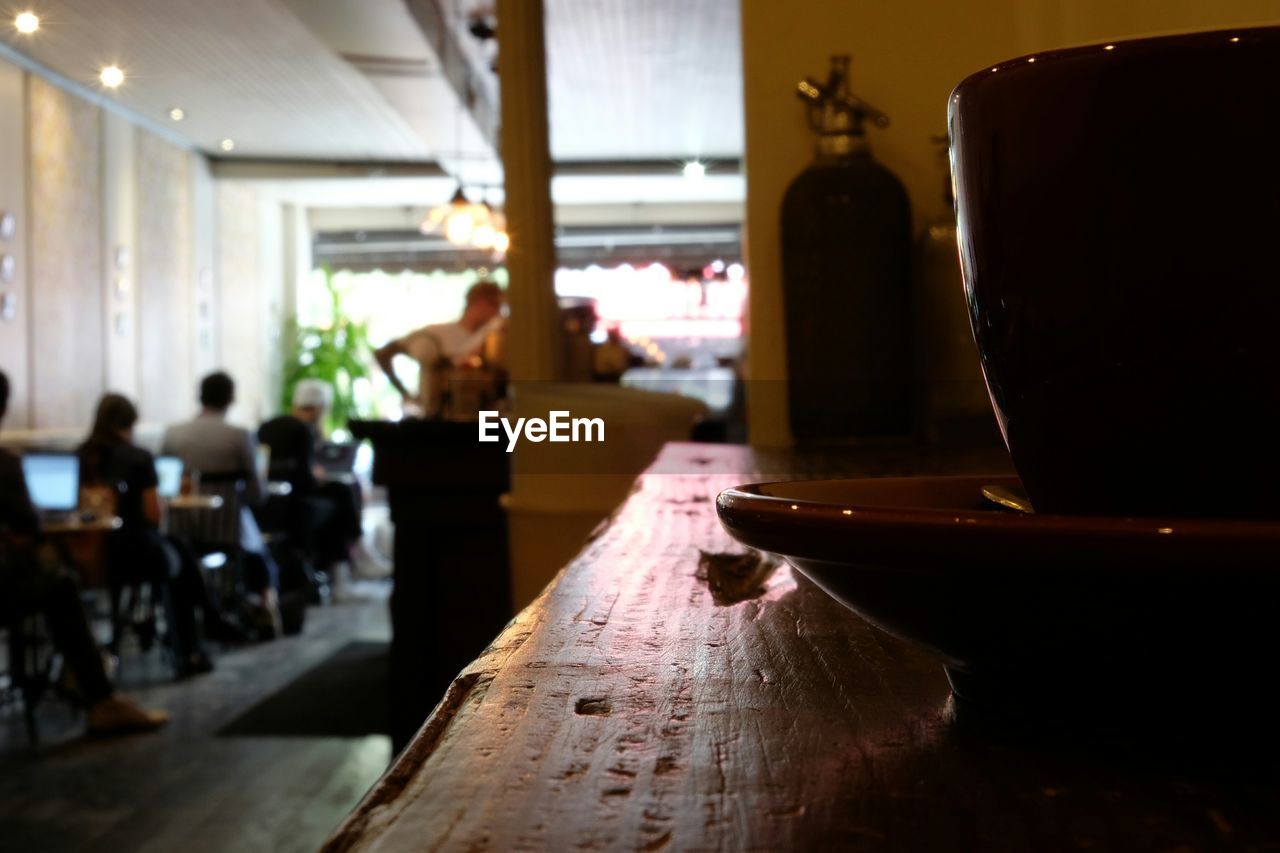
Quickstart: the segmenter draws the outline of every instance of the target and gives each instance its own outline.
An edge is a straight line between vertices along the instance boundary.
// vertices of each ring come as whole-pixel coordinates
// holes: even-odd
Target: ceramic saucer
[[[1259,701],[1272,690],[1266,672],[1279,643],[1275,630],[1280,600],[1280,522],[1039,515],[1021,514],[995,508],[980,496],[983,485],[1017,486],[1008,475],[778,482],[743,486],[720,493],[716,505],[722,525],[741,543],[782,556],[841,603],[884,630],[933,650],[943,661],[958,698],[1014,710],[1050,702],[1090,708],[1143,707],[1170,701]]]

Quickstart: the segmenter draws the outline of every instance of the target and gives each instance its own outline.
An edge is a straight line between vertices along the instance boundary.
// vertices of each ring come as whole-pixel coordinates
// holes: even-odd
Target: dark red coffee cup
[[[949,98],[952,166],[957,192],[958,238],[968,302],[986,381],[1012,459],[1036,511],[1054,513],[1251,517],[1280,515],[1280,26],[1153,38],[1054,51],[1000,63],[964,79]]]

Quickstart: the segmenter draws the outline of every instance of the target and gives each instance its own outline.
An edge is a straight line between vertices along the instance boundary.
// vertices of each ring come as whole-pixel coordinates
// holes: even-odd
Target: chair
[[[249,600],[245,581],[246,569],[250,562],[245,556],[254,554],[252,565],[269,575],[275,571],[275,562],[255,518],[243,501],[248,474],[241,472],[201,474],[200,493],[221,497],[220,508],[190,510],[170,519],[170,532],[186,539],[201,558],[206,573],[218,571],[222,566],[232,565],[232,573],[220,572],[209,585],[219,596],[218,606],[225,612],[231,611],[224,596],[228,597],[237,610]],[[302,618],[296,607],[290,608],[290,615],[285,615],[287,602],[281,597],[280,608],[286,633],[297,633],[301,628]],[[221,557],[221,561],[213,561],[210,557]]]
[[[36,711],[45,694],[52,691],[75,705],[74,698],[65,692],[54,677],[58,656],[40,613],[10,613],[0,624],[0,630],[7,638],[7,652],[4,669],[0,671],[0,706],[16,698],[22,705],[24,722],[29,742],[33,745],[39,743],[39,729]],[[0,563],[7,558],[0,549]],[[0,564],[0,572],[4,572],[4,566]]]
[[[7,636],[7,652],[6,669],[1,673],[5,678],[4,690],[0,694],[3,698],[0,705],[5,704],[13,697],[22,704],[24,722],[29,741],[32,745],[39,743],[39,731],[36,708],[48,684],[48,679],[40,676],[41,666],[41,643],[38,633],[37,617],[29,616],[15,619],[0,628]]]
[[[282,595],[286,586],[300,584],[305,587],[306,601],[311,604],[322,604],[330,593],[329,565],[323,560],[317,542],[318,527],[324,520],[312,494],[316,483],[305,459],[290,455],[291,448],[278,443],[270,445],[267,494],[255,514],[270,550],[281,569]]]
[[[262,530],[274,542],[287,541],[290,546],[310,555],[313,551],[306,500],[312,481],[310,472],[306,470],[304,460],[287,455],[284,448],[271,445],[267,495],[256,514]]]
[[[131,631],[138,640],[139,647],[144,653],[150,651],[157,637],[162,633],[158,625],[155,589],[148,581],[134,581],[118,586],[113,584],[110,593],[111,638],[108,647],[112,654],[120,656],[125,631]]]
[[[221,499],[220,507],[176,510],[171,509],[168,524],[168,533],[186,541],[200,558],[211,589],[219,599],[230,598],[237,603],[243,599],[243,496],[247,481],[247,473],[237,472],[200,475],[199,488],[200,494],[216,496]],[[229,576],[220,570],[228,564],[234,569]],[[219,607],[226,611],[225,601],[219,600]]]
[[[137,638],[142,652],[149,652],[160,633],[157,616],[156,591],[148,580],[133,580],[122,582],[118,579],[128,567],[119,565],[121,561],[118,551],[112,559],[112,545],[103,537],[93,537],[91,543],[78,547],[70,557],[80,570],[82,579],[101,578],[108,590],[111,633],[108,647],[113,654],[120,655],[125,633],[130,630]],[[92,507],[97,514],[110,517],[117,514],[121,492],[125,487],[123,483],[114,485],[91,485],[81,487],[81,506]],[[118,535],[115,531],[107,536]]]

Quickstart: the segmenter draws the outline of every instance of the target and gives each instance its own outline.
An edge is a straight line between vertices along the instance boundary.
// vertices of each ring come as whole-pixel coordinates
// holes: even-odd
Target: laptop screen
[[[167,498],[173,498],[180,495],[183,471],[183,463],[181,459],[175,456],[160,456],[155,459],[155,465],[158,483],[157,490],[160,497]]]
[[[70,512],[76,510],[79,504],[79,460],[74,454],[46,453],[30,453],[22,457],[24,476],[33,504],[40,510],[51,512]]]
[[[347,473],[352,471],[354,466],[358,449],[358,445],[354,443],[342,443],[326,442],[319,447],[317,457],[320,464],[325,470],[331,473]]]

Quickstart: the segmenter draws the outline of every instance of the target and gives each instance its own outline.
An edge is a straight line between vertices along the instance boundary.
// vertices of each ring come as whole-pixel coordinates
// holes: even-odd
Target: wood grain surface
[[[1264,751],[1240,758],[1214,733],[1202,750],[1187,731],[1174,738],[1041,731],[1034,721],[1012,723],[980,718],[954,704],[937,661],[862,622],[788,567],[735,545],[717,523],[712,500],[719,489],[750,480],[827,472],[909,473],[993,469],[1000,457],[920,457],[904,451],[867,453],[843,462],[760,456],[741,448],[672,444],[640,480],[631,498],[560,575],[457,679],[411,745],[326,844],[327,851],[367,850],[1146,849],[1267,848],[1280,837],[1275,761]]]

